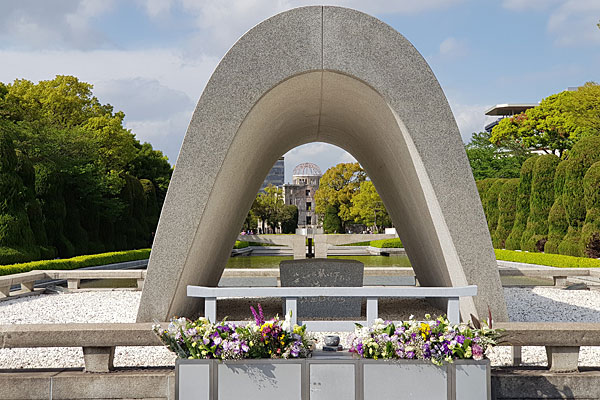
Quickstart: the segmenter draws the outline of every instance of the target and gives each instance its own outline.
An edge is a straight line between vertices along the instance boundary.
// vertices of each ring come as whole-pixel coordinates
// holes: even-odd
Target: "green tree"
[[[554,187],[555,171],[561,159],[552,154],[548,154],[535,158],[537,159],[533,168],[530,201],[530,208],[526,228],[521,239],[521,249],[532,252],[543,252],[545,244],[548,239],[548,219],[551,208],[554,203]]]
[[[134,145],[136,150],[135,155],[126,167],[126,171],[132,175],[142,179],[148,179],[153,183],[156,193],[159,209],[162,208],[172,173],[173,169],[169,163],[167,158],[161,151],[153,149],[151,143],[140,143],[136,141]]]
[[[558,248],[567,233],[569,225],[566,217],[566,213],[562,198],[566,174],[566,169],[568,162],[565,160],[559,163],[555,171],[554,182],[554,203],[549,213],[548,220],[548,240],[545,245],[544,252],[556,254],[559,252]]]
[[[298,210],[297,206],[293,205],[284,205],[280,210],[279,217],[278,219],[281,225],[282,233],[286,234],[290,233],[294,233],[298,225]]]
[[[344,233],[342,226],[342,222],[338,214],[339,210],[335,206],[331,205],[327,205],[325,213],[323,217],[323,228],[325,233]]]
[[[512,231],[515,217],[517,192],[519,185],[519,178],[513,178],[507,180],[503,185],[498,196],[498,223],[495,231],[491,232],[490,231],[494,248],[504,248],[506,239],[511,232]]]
[[[369,179],[360,183],[359,191],[355,193],[351,200],[351,208],[350,210],[355,222],[363,224],[367,226],[373,226],[375,231],[380,231],[379,227],[391,227],[391,220],[383,203],[373,184]]]
[[[351,210],[353,196],[359,191],[361,183],[367,179],[366,173],[358,163],[341,163],[327,170],[320,180],[319,187],[315,193],[315,211],[323,217],[326,213],[328,206],[334,206],[338,211],[338,215],[341,221],[342,231],[344,231],[346,223],[354,220]]]
[[[259,193],[256,198],[251,209],[254,214],[261,219],[263,225],[262,226],[263,232],[265,228],[265,223],[275,231],[279,222],[279,219],[281,215],[281,211],[284,205],[282,189],[269,184],[264,190],[264,192]]]
[[[35,243],[47,257],[54,257],[56,249],[61,257],[90,252],[146,246],[150,243],[171,174],[171,168],[164,156],[147,144],[140,144],[132,133],[123,126],[124,113],[113,111],[111,104],[101,104],[92,92],[92,86],[71,76],[58,76],[54,79],[35,84],[26,80],[17,80],[8,85],[0,84],[0,121],[5,129],[11,132],[17,157],[16,172],[23,182],[23,203],[27,213],[18,215],[32,228]],[[0,190],[0,198],[7,195]]]
[[[516,149],[500,148],[490,142],[491,133],[485,132],[473,133],[471,140],[465,147],[474,177],[477,181],[487,178],[514,178],[519,177],[521,165],[528,156],[527,151],[522,149]]]
[[[516,202],[516,210],[513,228],[505,243],[506,248],[512,250],[520,250],[522,236],[526,228],[529,215],[530,205],[531,185],[533,174],[533,169],[537,160],[537,156],[532,156],[523,163],[521,170],[519,186],[518,188]]]
[[[555,154],[561,157],[565,151],[570,149],[580,138],[600,135],[600,85],[592,82],[588,82],[576,91],[565,91],[550,96],[542,100],[539,105],[513,117],[503,119],[493,129],[490,141],[498,146],[519,147],[526,149],[536,149]]]
[[[571,150],[566,161],[565,172],[565,179],[563,188],[562,199],[565,210],[565,215],[569,226],[566,234],[558,248],[560,254],[575,256],[584,256],[585,246],[581,239],[582,227],[586,217],[586,207],[584,185],[584,178],[587,171],[595,162],[600,161],[600,136],[596,137],[587,137],[580,140]]]
[[[11,127],[4,121],[0,119],[0,195],[0,241],[0,264],[21,262],[39,257],[39,249],[35,244],[35,238],[29,223],[25,206],[26,190],[23,181],[17,172],[18,160],[13,143]]]

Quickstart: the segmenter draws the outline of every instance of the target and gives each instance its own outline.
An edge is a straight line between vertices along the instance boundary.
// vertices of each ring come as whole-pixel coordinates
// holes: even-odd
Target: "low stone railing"
[[[516,322],[502,323],[494,323],[494,328],[505,330],[499,344],[505,346],[513,346],[513,363],[516,367],[521,364],[521,346],[545,346],[548,358],[548,366],[551,372],[568,372],[577,371],[580,346],[600,346],[600,323],[543,322]]]
[[[521,276],[541,278],[553,278],[554,284],[556,286],[565,286],[569,277],[600,277],[600,269],[588,268],[544,268],[528,267],[524,268],[500,267],[499,272],[500,276]]]
[[[22,324],[0,325],[0,348],[76,347],[83,347],[85,370],[89,372],[106,372],[113,369],[114,346],[162,346],[161,342],[152,330],[152,323],[69,323],[67,324]],[[600,346],[600,323],[571,323],[551,322],[545,323],[512,322],[508,323],[495,323],[493,328],[504,329],[503,336],[499,344],[501,346],[545,346],[548,354],[548,366],[551,372],[566,372],[577,371],[578,356],[580,346]],[[160,323],[165,328],[169,323]],[[522,363],[518,358],[515,365]]]
[[[26,348],[49,347],[81,347],[83,350],[85,370],[89,372],[107,372],[113,369],[113,362],[115,346],[162,346],[161,342],[152,329],[152,323],[69,323],[65,324],[22,324],[0,325],[0,348]],[[166,327],[169,323],[160,323]]]
[[[34,292],[34,286],[37,281],[50,280],[66,280],[69,289],[75,290],[79,288],[81,279],[137,279],[137,288],[141,290],[146,276],[146,270],[99,270],[77,269],[75,270],[39,270],[3,276],[0,276],[0,298],[7,297],[15,293],[20,294]],[[21,289],[11,294],[11,287],[19,284]]]

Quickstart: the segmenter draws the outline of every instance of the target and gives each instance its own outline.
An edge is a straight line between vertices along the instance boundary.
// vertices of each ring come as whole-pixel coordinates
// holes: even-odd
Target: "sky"
[[[9,83],[17,79],[36,81],[53,79],[57,75],[72,75],[94,85],[94,93],[102,103],[109,103],[126,114],[125,124],[139,139],[164,152],[174,164],[197,101],[218,62],[239,37],[262,20],[291,8],[318,3],[296,0],[18,0],[0,0],[0,82]],[[427,60],[449,100],[464,142],[494,119],[484,115],[484,111],[497,103],[535,103],[552,94],[589,81],[600,82],[600,30],[596,25],[600,19],[600,0],[339,0],[326,3],[353,8],[375,16],[390,25],[406,37]],[[291,170],[300,162],[314,162],[324,170],[340,162],[353,162],[353,157],[341,149],[324,143],[311,143],[293,149],[285,155],[286,182],[291,181]]]

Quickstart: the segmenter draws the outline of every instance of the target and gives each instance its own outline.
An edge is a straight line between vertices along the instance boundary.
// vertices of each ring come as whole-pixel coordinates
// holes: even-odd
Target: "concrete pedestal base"
[[[546,350],[548,361],[548,367],[551,372],[576,372],[578,369],[579,347],[575,346],[546,346]]]
[[[114,352],[115,348],[113,347],[83,347],[83,352],[84,358],[85,368],[87,372],[108,372],[113,369]]]

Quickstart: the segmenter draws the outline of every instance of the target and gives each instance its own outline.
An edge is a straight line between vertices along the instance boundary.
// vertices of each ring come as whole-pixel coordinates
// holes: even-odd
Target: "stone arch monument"
[[[360,162],[376,186],[397,228],[421,286],[448,286],[479,285],[479,296],[461,302],[461,315],[487,315],[488,306],[496,320],[506,320],[507,313],[493,249],[477,191],[457,126],[442,89],[423,57],[401,34],[379,20],[358,11],[336,7],[309,6],[290,10],[263,21],[240,38],[221,61],[207,84],[194,112],[181,149],[164,205],[152,250],[137,321],[165,320],[174,315],[193,315],[198,309],[198,301],[186,297],[186,285],[216,286],[248,210],[264,178],[275,161],[290,149],[305,143],[318,141],[331,143],[348,151]]]

